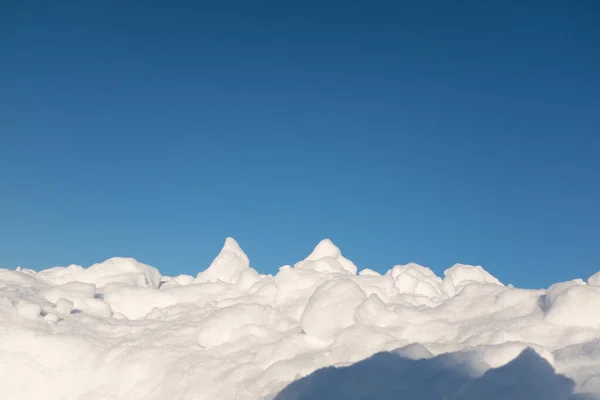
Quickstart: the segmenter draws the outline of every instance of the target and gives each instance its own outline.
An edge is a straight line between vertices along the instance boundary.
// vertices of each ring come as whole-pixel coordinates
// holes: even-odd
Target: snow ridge
[[[507,287],[481,267],[455,264],[440,277],[428,268],[414,263],[395,266],[383,274],[367,269],[360,271],[329,238],[321,241],[303,261],[281,267],[277,275],[262,275],[252,268],[247,255],[233,238],[228,238],[211,265],[196,276],[163,277],[157,269],[131,258],[113,258],[86,268],[74,265],[37,271],[0,269],[0,372],[3,398],[12,399],[247,399],[251,400],[387,398],[510,399],[582,400],[600,399],[600,272],[591,277],[553,284],[547,291]]]

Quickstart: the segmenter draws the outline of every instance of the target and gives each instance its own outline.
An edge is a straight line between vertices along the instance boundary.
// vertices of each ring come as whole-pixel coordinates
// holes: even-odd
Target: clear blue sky
[[[130,256],[158,267],[163,274],[196,273],[208,266],[227,236],[236,237],[258,271],[274,274],[279,266],[304,258],[321,238],[329,237],[360,267],[385,271],[393,265],[415,261],[439,273],[456,262],[480,264],[504,282],[527,287],[544,287],[554,281],[588,276],[600,269],[600,4],[596,1],[253,1],[59,1],[3,1],[0,10],[0,267],[44,268],[75,263],[86,266],[112,256]]]

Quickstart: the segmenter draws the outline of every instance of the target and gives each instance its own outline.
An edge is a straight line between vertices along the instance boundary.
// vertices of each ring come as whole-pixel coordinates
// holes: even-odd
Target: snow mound
[[[204,271],[198,274],[197,281],[201,283],[214,282],[221,281],[227,283],[235,284],[243,272],[250,267],[249,259],[240,247],[238,243],[232,238],[227,238],[221,251],[208,268]]]
[[[329,239],[321,241],[304,261],[281,267],[275,276],[258,274],[235,239],[228,238],[212,264],[197,275],[162,276],[155,268],[130,258],[113,258],[87,268],[74,265],[40,271],[0,269],[0,370],[2,399],[180,400],[390,399],[589,400],[600,398],[600,272],[589,278],[557,283],[542,291],[506,287],[480,266],[454,265],[439,278],[431,269],[414,263],[394,266],[384,274],[355,266]]]
[[[473,283],[502,285],[501,282],[486,271],[480,266],[474,266],[459,264],[455,264],[454,266],[444,271],[443,289],[448,296],[453,296],[459,293],[466,286]]]
[[[18,303],[17,308],[18,313],[22,316],[29,319],[35,319],[39,317],[41,313],[42,309],[40,305],[35,303],[30,302],[25,300],[23,300]]]
[[[553,285],[549,288],[545,297],[546,320],[554,324],[566,326],[574,326],[596,328],[600,329],[600,286],[595,286],[587,285],[581,280],[575,280],[575,281],[559,283]]]
[[[596,273],[590,277],[589,277],[587,282],[589,285],[596,286],[600,286],[600,272],[598,272]]]
[[[366,268],[366,269],[361,270],[359,273],[360,276],[380,276],[381,274],[376,271]]]
[[[36,276],[43,281],[54,285],[72,282],[81,282],[94,284],[99,287],[111,284],[121,284],[129,286],[157,288],[161,279],[161,275],[157,269],[131,258],[113,257],[101,263],[95,264],[86,269],[76,265],[71,265],[67,267],[57,267],[42,271]]]
[[[357,267],[349,260],[342,256],[341,251],[330,239],[324,239],[319,243],[308,257],[304,260],[296,263],[295,268],[306,269],[317,271],[357,275]]]
[[[404,265],[398,265],[388,272],[395,280],[395,285],[400,293],[406,293],[419,296],[423,296],[431,298],[439,298],[443,297],[442,280],[433,273],[430,269],[414,263]]]
[[[354,324],[355,320],[354,316],[356,308],[366,299],[366,295],[358,285],[351,280],[343,279],[339,279],[326,282],[320,285],[315,291],[311,297],[301,318],[300,325],[305,333],[323,340],[332,340],[344,329]]]

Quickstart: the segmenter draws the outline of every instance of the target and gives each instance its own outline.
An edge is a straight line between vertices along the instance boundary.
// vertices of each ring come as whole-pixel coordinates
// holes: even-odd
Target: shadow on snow
[[[329,367],[318,370],[309,375],[290,384],[273,398],[276,400],[447,400],[598,400],[600,397],[586,394],[573,394],[574,381],[564,376],[556,374],[552,366],[531,349],[526,349],[515,359],[502,367],[487,370],[484,374],[476,373],[483,363],[467,353],[456,353],[444,354],[433,358],[415,359],[402,356],[402,351],[378,353],[369,358],[346,367]]]

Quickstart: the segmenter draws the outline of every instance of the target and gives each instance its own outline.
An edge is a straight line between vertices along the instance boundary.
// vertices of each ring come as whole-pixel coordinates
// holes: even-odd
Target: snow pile
[[[261,275],[250,266],[249,259],[234,239],[229,238],[211,265],[196,276],[163,277],[157,269],[129,258],[113,258],[85,269],[74,265],[41,271],[0,269],[0,398],[17,399],[222,399],[276,400],[297,399],[508,399],[581,400],[600,399],[600,272],[587,279],[556,283],[546,290],[526,290],[505,286],[481,267],[457,264],[445,271],[443,279],[418,264],[396,265],[384,274],[358,268],[329,240],[323,240],[305,260],[281,267],[277,275]]]
[[[223,248],[219,254],[206,270],[198,274],[197,279],[198,283],[213,282],[222,282],[235,284],[246,269],[250,269],[250,263],[248,258],[233,238],[227,238]]]

